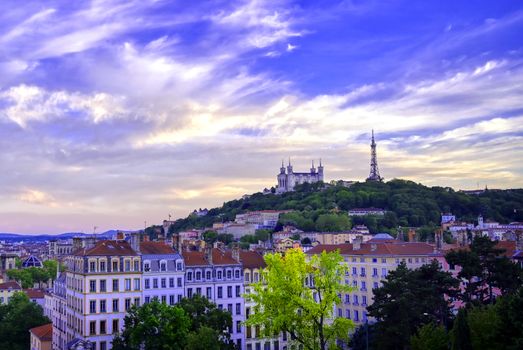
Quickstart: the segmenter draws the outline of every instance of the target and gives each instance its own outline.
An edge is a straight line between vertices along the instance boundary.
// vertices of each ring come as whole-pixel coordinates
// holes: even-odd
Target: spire
[[[56,278],[58,278],[60,274],[60,263],[58,259],[57,262],[57,267]]]
[[[311,168],[310,171],[311,169],[311,174],[315,174],[316,172],[316,170],[314,164],[314,160],[312,160]]]
[[[379,172],[377,160],[376,146],[373,129],[372,128],[371,145],[371,155],[370,172],[369,177],[366,179],[369,181],[380,181],[380,182],[384,179],[380,176]]]
[[[287,171],[289,174],[293,173],[292,164],[291,166],[291,161],[290,157],[289,157],[287,169]]]

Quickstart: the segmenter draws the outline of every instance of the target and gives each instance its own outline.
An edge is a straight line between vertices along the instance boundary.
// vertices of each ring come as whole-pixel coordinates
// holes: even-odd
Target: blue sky
[[[1,1],[0,11],[0,232],[38,232],[91,231],[94,225],[100,228],[141,228],[144,222],[159,223],[170,213],[181,218],[194,208],[218,206],[224,201],[274,185],[281,158],[292,157],[295,170],[308,169],[311,159],[323,159],[327,179],[363,180],[368,174],[370,129],[376,129],[380,170],[385,179],[404,178],[428,184],[467,188],[485,187],[510,188],[523,186],[523,6],[520,1],[298,1],[126,1],[109,0],[103,1],[26,1]]]

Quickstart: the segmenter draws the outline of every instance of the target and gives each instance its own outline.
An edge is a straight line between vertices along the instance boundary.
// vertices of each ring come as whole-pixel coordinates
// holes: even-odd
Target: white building
[[[50,314],[53,327],[52,336],[52,349],[66,349],[66,345],[69,339],[67,333],[67,310],[66,287],[66,273],[62,273],[54,280],[53,290],[51,294]]]
[[[67,339],[69,344],[76,344],[88,341],[94,344],[94,349],[99,350],[110,349],[114,334],[121,331],[125,314],[133,304],[140,304],[142,294],[141,281],[142,277],[141,266],[141,258],[126,241],[105,240],[96,242],[94,246],[82,248],[66,259],[67,266],[66,279],[67,325]]]
[[[324,168],[321,163],[321,159],[317,170],[314,165],[314,161],[312,162],[312,166],[309,172],[300,173],[294,172],[289,158],[289,161],[286,173],[283,161],[281,167],[280,172],[277,176],[278,185],[276,189],[276,193],[283,193],[293,191],[295,186],[300,184],[309,183],[313,183],[317,182],[324,181]]]
[[[357,216],[376,215],[383,216],[386,212],[386,210],[380,208],[376,208],[370,207],[372,208],[354,208],[349,210],[348,213],[349,216]]]
[[[281,211],[275,210],[261,210],[259,211],[254,211],[248,212],[241,214],[237,214],[235,218],[235,223],[244,225],[249,224],[255,225],[257,229],[272,229],[276,226],[279,219],[279,214],[290,212],[290,210]]]
[[[441,216],[441,224],[445,224],[455,222],[456,220],[456,216],[451,214],[452,213],[442,213]]]
[[[162,242],[142,242],[140,245],[140,253],[142,257],[143,271],[143,303],[149,303],[153,298],[157,298],[159,301],[173,305],[181,300],[184,296],[184,264],[182,256],[176,252],[173,248]]]
[[[241,296],[244,292],[243,274],[242,267],[239,256],[239,249],[236,248],[231,251],[227,251],[217,248],[207,247],[204,252],[191,251],[182,253],[185,264],[185,295],[189,298],[196,294],[204,296],[216,304],[219,308],[227,310],[232,314],[232,329],[230,330],[231,338],[237,345],[239,349],[244,349],[245,339],[245,332],[243,324],[245,320],[244,298]]]

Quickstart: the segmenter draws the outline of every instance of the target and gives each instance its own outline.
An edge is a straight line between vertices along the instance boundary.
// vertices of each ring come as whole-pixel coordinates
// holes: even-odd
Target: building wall
[[[142,302],[147,303],[156,298],[160,301],[173,305],[181,300],[185,296],[184,279],[185,279],[184,264],[182,257],[177,254],[146,255],[142,255],[143,271],[143,297]],[[165,268],[165,271],[162,271],[162,264]]]

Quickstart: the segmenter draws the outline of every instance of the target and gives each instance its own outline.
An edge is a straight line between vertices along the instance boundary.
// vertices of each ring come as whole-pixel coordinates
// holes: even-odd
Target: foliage
[[[451,332],[452,350],[472,350],[470,331],[467,318],[467,313],[466,309],[460,309]]]
[[[30,348],[30,338],[28,333],[29,329],[46,324],[51,322],[48,318],[44,316],[42,308],[38,305],[30,301],[28,297],[23,292],[15,292],[7,305],[4,304],[0,305],[0,349],[24,350]]]
[[[496,307],[479,306],[469,309],[467,315],[467,321],[469,328],[472,349],[495,349],[500,348],[498,332],[500,325],[500,320]]]
[[[364,324],[357,328],[351,337],[350,344],[349,342],[350,349],[355,350],[374,350],[378,348],[375,346],[376,340],[375,342],[376,332],[376,326],[373,324]]]
[[[447,350],[448,348],[449,337],[448,336],[446,330],[443,326],[432,323],[429,323],[422,326],[415,335],[412,336],[410,342],[411,346],[411,350],[424,350],[428,349],[433,350]]]
[[[504,250],[496,247],[497,242],[491,241],[488,237],[476,236],[470,246],[469,250],[464,249],[452,251],[446,254],[446,259],[449,264],[461,266],[461,270],[458,274],[458,277],[467,281],[465,288],[465,292],[460,295],[461,300],[466,303],[492,303],[494,300],[493,288],[498,288],[504,293],[514,292],[521,284],[521,269],[515,264],[510,261],[507,257],[503,256]]]
[[[498,191],[489,190],[479,195],[468,195],[448,187],[428,187],[406,180],[392,180],[386,183],[372,182],[357,183],[349,188],[341,186],[325,186],[320,183],[297,186],[295,191],[279,195],[256,193],[247,198],[228,201],[218,208],[211,209],[206,216],[199,217],[191,215],[184,219],[177,220],[170,230],[169,234],[187,229],[211,227],[213,223],[234,220],[236,214],[248,211],[273,209],[278,210],[292,209],[298,213],[293,215],[281,215],[282,223],[291,223],[305,231],[312,231],[316,229],[315,222],[319,215],[328,214],[333,207],[343,211],[359,207],[376,207],[385,209],[389,212],[382,217],[353,217],[353,224],[366,224],[372,233],[381,232],[393,232],[398,226],[409,227],[431,226],[440,224],[440,212],[451,212],[459,218],[466,221],[472,221],[480,214],[487,218],[504,223],[523,220],[523,189]]]
[[[193,298],[184,298],[177,306],[170,306],[155,299],[151,302],[138,307],[133,306],[124,320],[125,325],[123,333],[116,335],[113,341],[113,349],[117,350],[150,349],[215,349],[219,350],[234,349],[234,345],[230,339],[228,329],[232,329],[232,318],[228,312],[218,309],[215,305],[200,295]]]
[[[347,268],[338,252],[328,253],[324,252],[320,255],[315,255],[307,259],[302,250],[290,249],[284,257],[280,254],[269,254],[264,257],[268,267],[262,271],[262,280],[254,285],[254,293],[245,296],[255,303],[254,312],[246,322],[247,326],[261,326],[262,335],[270,337],[281,332],[289,332],[294,343],[302,344],[303,348],[311,350],[333,348],[337,339],[348,341],[348,332],[354,326],[350,320],[343,318],[335,318],[332,322],[334,306],[340,302],[339,293],[349,293],[352,289],[344,284],[344,277]]]
[[[20,281],[23,289],[32,288],[35,283],[41,284],[42,283],[47,283],[49,279],[54,280],[56,277],[57,266],[58,262],[55,260],[47,260],[43,262],[43,267],[41,268],[33,267],[7,270],[7,275],[11,280]],[[63,264],[60,265],[60,270],[64,271],[65,268]]]
[[[124,319],[124,331],[120,334],[116,336],[113,342],[113,349],[118,350],[127,349],[131,350],[150,349],[181,349],[185,347],[191,322],[189,318],[181,308],[177,307],[172,307],[159,302],[155,299],[153,302],[145,304],[140,307],[133,306]]]
[[[317,219],[315,225],[316,230],[320,232],[332,232],[349,230],[351,227],[351,222],[349,218],[346,214],[321,214]]]
[[[264,242],[268,240],[270,237],[270,233],[271,231],[263,229],[259,229],[258,231],[257,229],[254,235],[245,235],[240,238],[240,242],[256,244],[260,241]]]
[[[374,303],[367,307],[369,314],[377,320],[376,326],[377,330],[376,342],[379,349],[403,349],[410,343],[410,339],[421,325],[432,322],[446,325],[451,316],[450,305],[444,296],[453,294],[459,282],[448,273],[441,271],[438,263],[434,261],[430,264],[424,265],[414,270],[409,270],[403,261],[395,270],[390,272],[382,286],[374,290]]]
[[[216,241],[218,237],[218,233],[216,231],[212,230],[207,230],[209,231],[205,231],[202,235],[203,238],[206,243],[212,244]]]

